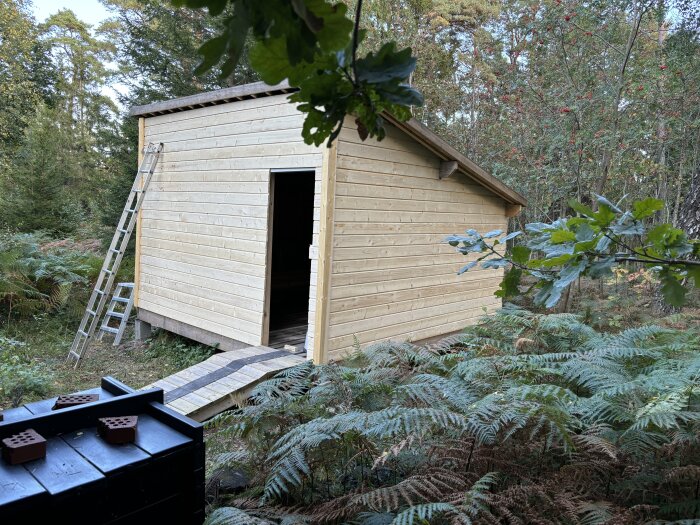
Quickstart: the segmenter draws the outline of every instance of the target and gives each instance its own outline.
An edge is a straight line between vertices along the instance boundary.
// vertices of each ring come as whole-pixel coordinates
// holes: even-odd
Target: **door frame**
[[[265,263],[264,298],[261,337],[261,345],[267,346],[269,342],[270,310],[271,308],[270,302],[271,292],[271,274],[272,252],[274,213],[274,197],[275,175],[271,169],[269,174],[267,215],[267,229],[266,250]]]
[[[316,168],[310,167],[301,167],[299,168],[273,168],[269,170],[268,199],[267,210],[267,234],[265,264],[264,299],[261,338],[261,345],[265,346],[269,345],[271,305],[271,274],[272,266],[274,215],[275,185],[275,181],[278,174],[291,173],[316,173]]]

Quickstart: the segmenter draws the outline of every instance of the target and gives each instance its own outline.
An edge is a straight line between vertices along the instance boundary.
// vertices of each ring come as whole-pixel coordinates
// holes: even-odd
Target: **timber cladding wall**
[[[142,219],[138,235],[138,307],[251,345],[262,343],[264,321],[266,260],[268,247],[268,223],[270,170],[277,168],[313,168],[320,172],[322,154],[319,149],[304,144],[300,134],[303,116],[287,99],[287,95],[278,95],[148,117],[145,124],[145,142],[164,142],[165,148],[142,207]]]
[[[500,306],[500,300],[492,295],[502,279],[502,270],[479,270],[460,276],[455,273],[468,260],[444,242],[446,236],[473,228],[482,231],[507,228],[504,200],[461,174],[437,181],[440,159],[401,131],[389,126],[387,137],[380,143],[370,139],[362,144],[350,119],[338,138],[333,243],[330,285],[330,304],[327,357],[335,360],[352,348],[355,335],[362,345],[388,339],[419,340],[459,330],[482,315],[485,307],[489,311]]]

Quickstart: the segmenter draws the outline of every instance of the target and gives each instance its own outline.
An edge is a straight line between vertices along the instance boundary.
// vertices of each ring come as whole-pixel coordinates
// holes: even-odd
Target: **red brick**
[[[98,401],[100,396],[97,394],[71,394],[69,395],[62,395],[58,397],[52,409],[53,410],[58,410],[88,403]]]
[[[15,465],[46,457],[46,439],[32,429],[28,429],[24,431],[4,439],[2,441],[3,448],[2,453],[3,459],[11,465]]]
[[[98,432],[105,441],[111,444],[119,444],[130,443],[135,440],[138,420],[138,416],[121,416],[119,417],[110,417],[98,419]]]

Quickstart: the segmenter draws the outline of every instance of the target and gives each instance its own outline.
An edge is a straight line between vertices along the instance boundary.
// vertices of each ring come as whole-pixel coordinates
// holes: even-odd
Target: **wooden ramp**
[[[303,363],[307,359],[302,355],[293,355],[287,351],[261,346],[257,346],[216,354],[202,362],[144,387],[144,389],[156,387],[164,390],[165,404],[176,411],[198,421],[203,421],[237,404],[246,397],[252,386],[284,369]]]

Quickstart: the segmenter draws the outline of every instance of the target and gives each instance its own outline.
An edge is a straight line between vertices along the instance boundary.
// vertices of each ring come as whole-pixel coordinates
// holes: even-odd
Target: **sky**
[[[105,7],[97,0],[32,0],[34,14],[37,21],[42,22],[50,15],[55,13],[61,9],[67,8],[75,12],[78,18],[92,25],[96,25],[109,16],[109,14]]]

